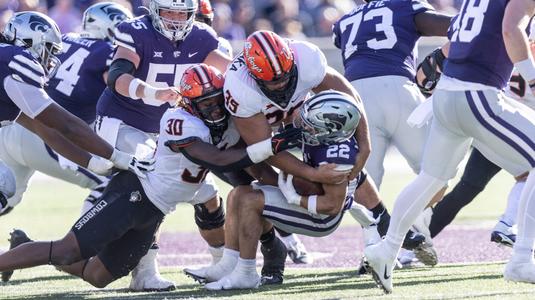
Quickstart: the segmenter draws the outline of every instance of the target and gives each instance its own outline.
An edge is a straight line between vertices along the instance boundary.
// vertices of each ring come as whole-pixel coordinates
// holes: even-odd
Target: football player
[[[476,149],[473,148],[460,181],[435,207],[426,209],[415,224],[417,230],[432,238],[439,234],[445,227],[451,223],[459,211],[473,200],[486,186],[495,175],[502,169],[489,160]],[[516,182],[509,194],[506,209],[495,226],[491,234],[491,241],[504,245],[512,247],[516,238],[516,216],[521,192],[525,184],[527,174],[523,174],[515,178]],[[529,84],[518,71],[514,70],[507,87],[505,94],[535,110],[535,96],[528,91]],[[431,94],[441,75],[442,64],[433,65],[434,60],[434,54],[430,54],[418,69],[417,82],[425,92]],[[529,33],[530,46],[532,55],[535,49],[535,24],[532,20]],[[433,82],[430,88],[426,88],[424,82]],[[443,49],[442,53],[447,53],[447,49]]]
[[[204,23],[211,27],[213,22],[214,14],[213,9],[209,0],[199,0],[199,6],[195,18],[196,21]],[[218,37],[219,43],[218,50],[225,54],[229,57],[233,57],[233,52],[232,47],[229,41],[222,37]]]
[[[529,172],[521,197],[518,213],[518,233],[511,257],[505,268],[504,275],[506,280],[535,283],[535,265],[533,261],[533,247],[535,240],[535,126],[535,113],[527,107],[519,105],[500,91],[506,87],[514,66],[531,86],[535,86],[535,64],[529,49],[527,36],[523,29],[527,27],[530,19],[535,13],[535,2],[528,0],[508,0],[488,1],[465,0],[459,14],[451,25],[451,31],[449,51],[440,81],[433,95],[433,116],[429,138],[426,144],[420,174],[401,193],[396,200],[389,229],[385,239],[377,244],[366,247],[364,252],[367,265],[377,283],[389,294],[392,290],[393,264],[399,249],[403,236],[434,195],[456,173],[456,169],[468,150],[471,144],[494,163],[516,176]]]
[[[0,50],[3,63],[2,71],[3,85],[1,91],[4,95],[1,99],[0,126],[8,126],[13,120],[40,136],[51,147],[70,160],[96,173],[103,175],[109,174],[113,165],[121,169],[130,169],[135,172],[139,172],[144,168],[144,164],[137,161],[133,156],[115,149],[93,133],[87,124],[66,111],[56,104],[42,89],[49,77],[53,76],[60,62],[56,56],[62,49],[60,32],[55,22],[45,15],[35,12],[21,12],[14,15],[7,23],[1,38]],[[13,197],[15,185],[10,183],[8,191],[2,191],[2,207],[8,206],[6,198]],[[99,156],[93,156],[88,153],[92,153]],[[101,158],[108,158],[111,162]]]
[[[95,119],[96,103],[105,87],[105,79],[113,51],[112,43],[114,27],[123,20],[131,16],[130,12],[120,5],[108,2],[102,2],[90,7],[85,11],[82,25],[84,30],[81,34],[69,33],[62,36],[63,51],[57,55],[61,64],[54,76],[50,78],[44,88],[48,95],[59,105],[91,126]],[[96,175],[76,165],[66,161],[56,153],[37,136],[18,124],[0,129],[0,139],[6,141],[0,145],[0,157],[15,173],[17,188],[15,195],[7,200],[8,206],[2,208],[0,214],[4,214],[12,210],[22,199],[23,194],[26,190],[30,179],[36,171],[76,184],[84,188],[93,189],[107,181],[105,177]],[[90,194],[84,206],[88,209],[103,189],[99,187]],[[17,141],[16,143],[7,141]]]
[[[292,183],[293,176],[289,174],[285,180],[282,173],[279,173],[278,188],[273,186],[257,184],[235,188],[229,195],[227,209],[229,215],[228,220],[237,225],[226,231],[225,255],[219,263],[206,269],[206,288],[212,290],[228,289],[257,288],[260,283],[260,277],[256,270],[256,250],[259,237],[267,238],[274,225],[288,232],[317,237],[331,234],[338,226],[345,211],[352,205],[354,190],[366,180],[365,172],[361,172],[357,178],[351,180],[347,178],[338,184],[321,184],[324,194],[305,197],[298,195]],[[361,116],[360,112],[351,96],[333,91],[323,91],[309,99],[301,106],[299,114],[295,121],[295,128],[303,128],[303,158],[307,165],[315,168],[324,163],[335,163],[338,170],[352,170],[358,151],[358,146],[353,135]]]
[[[243,149],[225,149],[239,140],[239,135],[229,119],[225,109],[222,89],[223,75],[213,67],[201,64],[186,71],[181,86],[183,97],[180,107],[169,109],[162,118],[158,146],[154,153],[155,169],[141,178],[129,172],[122,172],[112,178],[102,196],[95,205],[75,223],[63,239],[49,242],[29,242],[0,255],[0,271],[10,270],[48,264],[54,265],[59,269],[81,278],[96,287],[103,287],[132,271],[151,247],[158,229],[165,216],[175,210],[177,204],[186,202],[195,206],[195,219],[200,229],[222,229],[224,214],[221,208],[209,212],[204,205],[211,202],[218,206],[217,189],[207,169],[232,171],[249,167],[279,152],[297,145],[301,138],[301,130],[293,128],[276,134],[272,137]]]
[[[194,21],[198,5],[197,0],[187,0],[179,2],[171,0],[150,0],[148,14],[122,23],[116,28],[115,39],[117,49],[108,73],[107,86],[97,104],[96,132],[118,148],[129,153],[151,153],[156,145],[155,141],[159,131],[161,117],[166,110],[181,97],[176,88],[184,71],[193,64],[205,63],[224,71],[231,58],[218,50],[219,41],[215,32],[207,25]],[[139,270],[135,270],[130,286],[132,290],[167,290],[173,287],[174,283],[161,277],[156,268],[157,243],[155,244],[139,265]],[[223,253],[218,244],[212,244],[210,250],[215,260]],[[202,174],[191,174],[197,176]]]
[[[363,4],[344,16],[333,25],[333,38],[335,46],[342,50],[342,56],[346,77],[361,96],[368,118],[371,138],[372,152],[366,164],[366,169],[380,189],[384,172],[383,162],[388,147],[393,144],[405,158],[415,173],[419,172],[422,153],[427,134],[427,128],[410,128],[405,121],[414,108],[424,100],[414,81],[416,44],[421,36],[446,36],[451,17],[437,12],[425,1],[415,0],[408,1],[404,0],[381,1],[365,0]]]

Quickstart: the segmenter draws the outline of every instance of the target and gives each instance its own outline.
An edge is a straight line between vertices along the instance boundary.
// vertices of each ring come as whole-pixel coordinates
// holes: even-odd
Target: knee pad
[[[218,228],[224,225],[225,219],[225,213],[223,209],[223,201],[224,200],[220,199],[220,204],[218,208],[213,212],[209,212],[204,204],[198,204],[194,205],[195,215],[195,221],[198,227],[203,230],[210,230]]]
[[[5,165],[4,163],[0,162],[0,192],[4,195],[6,199],[10,198],[15,194],[16,190],[16,180],[14,175],[10,168]]]

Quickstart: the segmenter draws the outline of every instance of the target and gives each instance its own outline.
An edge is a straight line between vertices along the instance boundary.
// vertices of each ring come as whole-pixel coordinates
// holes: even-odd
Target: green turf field
[[[367,299],[381,296],[382,292],[374,286],[370,277],[356,278],[353,269],[302,269],[288,268],[285,285],[274,288],[265,288],[253,294],[249,292],[234,292],[212,293],[207,292],[184,276],[178,268],[162,268],[165,276],[176,281],[178,285],[177,291],[165,294],[129,293],[124,289],[128,284],[128,277],[114,283],[104,290],[95,289],[80,280],[59,272],[50,267],[46,266],[17,272],[9,284],[0,284],[0,299],[95,299],[122,299],[126,298],[141,299],[162,299],[207,297],[216,298],[261,299],[339,299],[363,298]],[[534,299],[535,286],[526,284],[513,284],[505,282],[501,275],[503,263],[469,265],[440,265],[434,268],[427,268],[400,270],[395,273],[395,289],[392,297],[410,299],[421,298],[425,299],[482,298]],[[52,239],[61,238],[67,231],[78,216],[82,198],[87,194],[84,190],[53,180],[34,180],[23,202],[10,215],[0,218],[0,249],[7,247],[7,234],[13,228],[23,228],[35,239]],[[513,181],[506,173],[500,173],[489,185],[488,189],[463,211],[456,222],[493,224],[505,206],[505,200]],[[387,205],[391,208],[396,195],[413,176],[399,160],[390,160],[386,163],[397,167],[384,180],[382,195]],[[177,212],[167,218],[162,230],[169,232],[195,230],[191,207],[185,205],[178,208]],[[345,224],[355,224],[351,218],[345,218]]]

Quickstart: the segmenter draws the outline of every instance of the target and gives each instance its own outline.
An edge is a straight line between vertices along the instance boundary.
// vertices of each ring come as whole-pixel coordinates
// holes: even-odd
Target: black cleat
[[[261,252],[264,258],[264,264],[261,271],[261,284],[264,285],[282,284],[284,272],[285,262],[287,255],[287,250],[283,242],[276,236],[272,243],[271,241],[270,246],[261,245]]]
[[[30,242],[34,242],[26,235],[26,233],[21,230],[17,229],[14,229],[10,234],[10,238],[7,240],[11,243],[9,248],[10,250],[22,244]],[[8,282],[13,274],[13,271],[5,271],[1,273],[1,278],[3,282]]]
[[[413,250],[422,245],[425,241],[425,237],[423,234],[409,230],[405,237],[404,242],[403,240],[402,248],[406,249],[407,250]]]

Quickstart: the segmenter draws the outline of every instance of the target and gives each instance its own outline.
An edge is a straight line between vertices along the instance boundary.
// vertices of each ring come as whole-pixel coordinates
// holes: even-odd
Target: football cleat
[[[514,260],[510,260],[506,265],[504,272],[504,279],[508,281],[520,282],[535,283],[535,264],[532,262],[515,262]]]
[[[385,252],[381,249],[382,244],[380,242],[379,244],[367,246],[364,251],[364,255],[362,264],[366,269],[367,272],[371,274],[374,280],[378,286],[380,288],[387,294],[391,293],[393,288],[392,283],[392,275],[394,267],[395,260],[389,260],[384,254]]]
[[[516,240],[516,226],[511,226],[506,223],[500,220],[495,226],[491,234],[491,241],[503,246],[513,247]]]
[[[137,267],[133,270],[130,284],[129,288],[133,291],[143,291],[147,292],[160,291],[170,291],[175,290],[175,286],[174,282],[168,280],[162,277],[159,272],[158,268],[156,264],[157,250],[159,249],[150,249],[147,253],[140,261]]]
[[[313,260],[313,258],[307,251],[304,245],[301,241],[298,242],[289,244],[287,248],[288,257],[296,264],[312,264]]]
[[[426,239],[424,235],[420,233],[409,230],[406,235],[402,245],[402,249],[403,248],[407,250],[413,250],[418,247],[424,243]]]
[[[264,258],[264,264],[261,271],[262,276],[261,281],[262,285],[282,284],[283,280],[284,270],[285,266],[285,262],[287,255],[287,251],[286,247],[282,241],[276,236],[268,249],[263,243],[260,248]]]
[[[7,240],[11,243],[9,248],[10,250],[22,244],[30,242],[33,242],[26,234],[24,231],[18,229],[14,229],[10,234],[10,238]],[[13,274],[13,271],[4,271],[6,272],[2,272],[1,277],[3,282],[5,282],[9,281]]]
[[[206,284],[205,288],[212,291],[219,290],[245,289],[255,289],[259,287],[261,283],[261,279],[255,271],[254,274],[244,274],[236,270],[230,274],[225,276],[217,281]]]
[[[436,251],[432,245],[427,244],[427,242],[425,242],[413,249],[414,254],[417,259],[425,265],[428,266],[435,266],[438,262],[438,256]]]

